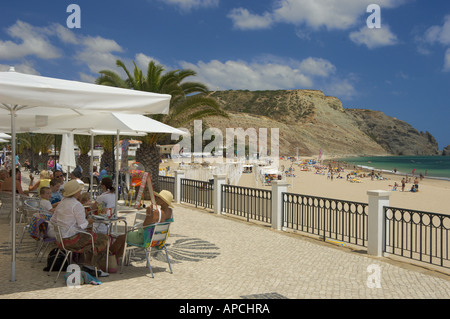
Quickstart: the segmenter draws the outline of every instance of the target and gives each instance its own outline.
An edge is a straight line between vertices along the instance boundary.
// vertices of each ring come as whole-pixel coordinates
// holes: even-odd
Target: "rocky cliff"
[[[302,155],[317,155],[321,149],[324,154],[343,155],[435,155],[440,154],[437,142],[429,132],[419,132],[407,123],[388,116],[381,112],[357,109],[345,109],[340,100],[334,97],[324,95],[322,91],[312,90],[243,91],[235,90],[219,91],[210,93],[230,115],[229,119],[212,117],[202,120],[207,127],[215,127],[221,129],[224,135],[226,128],[269,128],[279,128],[280,144],[280,155],[295,155],[297,151]]]

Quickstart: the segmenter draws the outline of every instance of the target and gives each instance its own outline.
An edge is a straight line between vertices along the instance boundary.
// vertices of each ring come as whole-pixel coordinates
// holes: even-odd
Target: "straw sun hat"
[[[173,195],[170,191],[164,190],[163,189],[160,193],[156,193],[155,191],[155,196],[161,198],[168,206],[173,208],[173,205],[171,204],[173,200]]]
[[[64,188],[63,195],[65,197],[69,197],[75,194],[83,189],[83,185],[82,185],[76,180],[72,180],[64,184]]]

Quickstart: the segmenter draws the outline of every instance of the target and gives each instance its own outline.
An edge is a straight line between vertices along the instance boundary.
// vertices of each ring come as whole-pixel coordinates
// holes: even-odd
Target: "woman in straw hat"
[[[87,261],[91,260],[94,265],[99,266],[100,261],[106,256],[106,249],[109,238],[107,235],[90,232],[94,239],[94,251],[92,251],[92,246],[91,242],[92,238],[89,234],[79,232],[79,229],[89,231],[95,219],[90,218],[86,219],[85,210],[79,200],[83,186],[75,180],[71,180],[65,184],[63,194],[64,198],[57,207],[50,221],[59,225],[64,245],[67,249],[75,251],[84,251],[88,257]]]
[[[146,217],[143,223],[143,227],[148,225],[155,224],[163,222],[173,222],[173,204],[172,206],[173,197],[172,192],[164,190],[159,193],[155,193],[156,209],[153,209],[153,204],[146,209]],[[137,229],[139,230],[128,232],[127,234],[118,236],[116,240],[111,247],[110,251],[118,257],[122,257],[125,241],[126,240],[130,243],[140,244],[144,242],[143,228]]]

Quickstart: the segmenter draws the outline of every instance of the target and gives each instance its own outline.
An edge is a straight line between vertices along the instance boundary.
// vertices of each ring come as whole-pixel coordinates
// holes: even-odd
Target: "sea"
[[[362,168],[378,170],[391,173],[395,172],[398,174],[405,175],[405,174],[418,176],[421,174],[426,177],[430,178],[441,179],[450,181],[450,156],[378,156],[376,157],[353,157],[336,159],[336,161],[343,161]]]

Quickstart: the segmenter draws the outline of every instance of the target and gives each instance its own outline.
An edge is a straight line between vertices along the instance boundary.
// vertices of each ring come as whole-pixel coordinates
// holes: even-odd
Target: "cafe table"
[[[123,222],[125,226],[125,234],[127,231],[127,227],[128,227],[126,218],[124,217],[119,217],[114,215],[110,218],[109,218],[104,215],[92,215],[92,217],[97,223],[104,224],[107,226],[107,234],[109,238],[111,235],[111,231],[113,227],[113,225],[117,225],[118,222]],[[107,240],[107,245],[106,267],[105,271],[108,272],[109,252],[110,244],[111,240]]]

